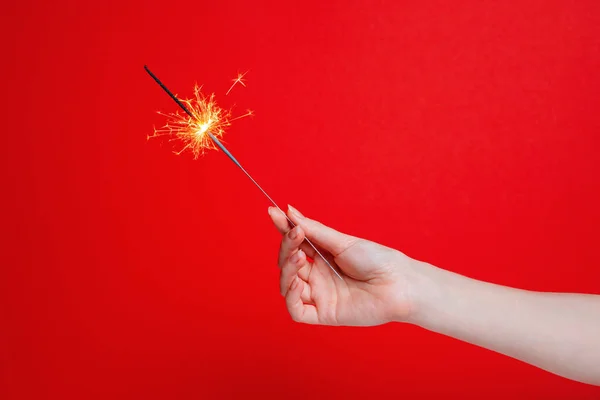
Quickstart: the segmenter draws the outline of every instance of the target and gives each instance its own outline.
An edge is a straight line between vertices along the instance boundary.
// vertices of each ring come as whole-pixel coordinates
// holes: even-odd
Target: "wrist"
[[[404,315],[398,314],[394,316],[394,322],[401,322],[408,323],[426,328],[432,320],[437,319],[436,314],[444,313],[443,309],[448,300],[447,292],[452,283],[453,273],[441,269],[431,264],[412,259],[410,259],[410,266],[404,276],[405,283],[404,290],[406,294],[407,310]]]

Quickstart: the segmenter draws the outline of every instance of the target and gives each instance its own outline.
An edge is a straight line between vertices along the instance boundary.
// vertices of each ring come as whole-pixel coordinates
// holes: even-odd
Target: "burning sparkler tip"
[[[149,135],[147,139],[159,137],[167,137],[169,141],[179,141],[184,145],[175,154],[180,155],[187,150],[193,153],[193,158],[197,159],[209,149],[215,149],[215,141],[222,138],[226,129],[230,126],[232,122],[238,119],[254,115],[253,111],[248,109],[246,113],[233,118],[230,110],[223,109],[216,103],[214,93],[206,95],[201,92],[202,86],[196,84],[194,88],[194,98],[187,100],[181,100],[175,95],[145,66],[146,71],[161,87],[186,113],[159,113],[167,118],[167,123],[160,129],[155,129],[153,135]],[[234,83],[240,83],[245,74],[239,74]]]

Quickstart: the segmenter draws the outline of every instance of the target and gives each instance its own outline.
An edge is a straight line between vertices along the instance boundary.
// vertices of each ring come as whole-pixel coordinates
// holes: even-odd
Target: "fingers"
[[[287,234],[282,241],[280,253],[280,260],[279,264],[281,268],[280,285],[280,293],[285,296],[294,278],[298,277],[302,280],[307,282],[311,267],[307,261],[305,253],[297,247],[297,241],[303,240],[304,236],[300,227],[296,227]],[[312,304],[310,285],[306,284],[301,297],[304,303]]]
[[[286,234],[282,240],[279,257],[279,264],[281,268],[280,285],[281,294],[285,296],[294,278],[299,277],[304,281],[308,281],[311,267],[307,261],[305,253],[298,247],[299,242],[303,242],[304,236],[301,227],[295,227]],[[301,297],[303,302],[312,304],[310,285],[304,285],[304,289]]]
[[[301,227],[298,226],[288,231],[288,233],[283,236],[280,246],[280,249],[278,259],[278,265],[282,268],[287,259],[300,248],[300,244],[305,240],[304,232]]]
[[[274,224],[280,233],[284,235],[286,234],[293,228],[283,211],[275,207],[269,207],[268,211]],[[316,254],[313,248],[307,243],[301,243],[300,247],[309,257],[314,258],[315,254]]]
[[[306,259],[306,251],[310,251],[314,255],[314,250],[304,241],[305,237],[304,230],[299,226],[293,228],[283,213],[275,207],[269,207],[269,213],[276,227],[284,236],[281,243],[278,263],[281,269],[280,286],[281,293],[285,296],[286,302],[286,306],[290,315],[294,321],[309,324],[318,324],[318,316],[316,308],[311,299],[311,288],[303,279],[307,280],[310,273],[310,266]]]
[[[298,271],[307,264],[305,253],[301,250],[297,250],[290,256],[286,260],[282,265],[280,279],[280,290],[281,294],[285,296],[289,290],[291,285],[296,278],[298,278]]]
[[[339,256],[343,252],[354,245],[359,239],[349,235],[344,234],[324,225],[317,221],[308,218],[304,216],[297,210],[291,206],[288,206],[289,208],[288,214],[291,220],[302,228],[307,238],[308,238],[315,244],[329,252],[335,257]]]
[[[286,234],[292,228],[289,222],[284,214],[282,210],[274,207],[269,207],[268,212],[274,224],[281,234]]]
[[[293,280],[291,283],[288,291],[286,295],[286,305],[290,315],[294,321],[309,324],[318,324],[318,317],[316,307],[313,305],[304,304],[301,297],[304,287],[308,285],[296,276]]]

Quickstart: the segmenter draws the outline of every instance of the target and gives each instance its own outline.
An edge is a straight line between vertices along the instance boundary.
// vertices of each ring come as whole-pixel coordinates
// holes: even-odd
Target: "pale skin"
[[[281,211],[271,206],[268,213],[282,236],[278,260],[280,271],[280,290],[285,299],[288,311],[293,320],[301,323],[342,326],[372,326],[395,322],[409,323],[509,356],[566,378],[594,385],[600,385],[600,295],[584,294],[535,292],[497,285],[468,278],[411,258],[397,250],[363,239],[342,233],[305,216],[290,206],[286,214],[296,225],[293,229]],[[309,238],[342,276],[341,281],[306,242],[305,237]]]

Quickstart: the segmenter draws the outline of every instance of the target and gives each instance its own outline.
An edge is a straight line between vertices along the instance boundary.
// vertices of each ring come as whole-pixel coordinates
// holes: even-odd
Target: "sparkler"
[[[234,120],[252,115],[252,110],[243,115],[230,119],[230,113],[218,106],[214,100],[214,93],[207,97],[201,93],[201,87],[196,86],[194,90],[196,100],[180,100],[150,71],[148,67],[144,66],[145,70],[154,80],[179,106],[187,115],[176,114],[164,114],[172,121],[163,128],[155,131],[154,135],[148,137],[170,136],[172,140],[181,140],[185,146],[175,154],[180,154],[187,149],[191,150],[196,159],[208,149],[214,149],[213,144],[223,151],[228,157],[253,183],[285,217],[292,227],[297,226],[245,169],[241,164],[227,149],[219,140],[223,135],[224,131]],[[341,276],[309,239],[304,239],[323,260],[339,279],[344,280]],[[237,76],[227,93],[238,83],[245,86],[243,79],[245,73]]]

